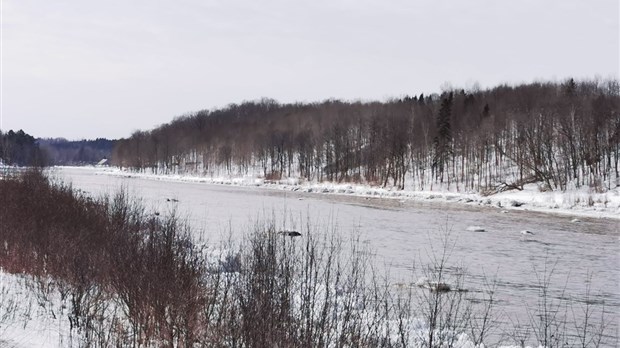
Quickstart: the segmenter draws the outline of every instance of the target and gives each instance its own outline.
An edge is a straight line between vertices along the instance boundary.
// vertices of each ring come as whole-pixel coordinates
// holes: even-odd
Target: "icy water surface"
[[[485,280],[497,276],[499,305],[505,322],[528,320],[528,307],[532,312],[537,302],[537,278],[534,271],[554,267],[551,296],[583,301],[589,273],[592,279],[590,285],[596,303],[604,302],[610,327],[607,333],[616,337],[620,318],[620,236],[618,220],[579,217],[580,222],[570,222],[574,217],[513,210],[503,214],[500,209],[452,203],[402,201],[362,197],[299,193],[258,188],[162,181],[101,175],[93,170],[63,168],[54,170],[54,175],[93,195],[116,192],[121,186],[127,188],[130,194],[141,197],[147,206],[164,214],[175,207],[181,216],[187,216],[192,227],[201,232],[199,238],[215,242],[228,238],[238,239],[251,229],[256,219],[274,215],[278,221],[285,221],[287,228],[303,229],[309,217],[311,225],[332,227],[346,239],[355,234],[376,253],[377,261],[390,267],[390,276],[394,283],[408,284],[416,281],[417,275],[412,274],[413,264],[427,261],[432,246],[439,249],[442,230],[449,229],[456,244],[449,261],[449,265],[463,265],[467,271],[464,287],[470,291],[482,291]],[[486,232],[467,231],[469,226],[481,226]],[[521,230],[533,231],[534,235],[524,239]]]

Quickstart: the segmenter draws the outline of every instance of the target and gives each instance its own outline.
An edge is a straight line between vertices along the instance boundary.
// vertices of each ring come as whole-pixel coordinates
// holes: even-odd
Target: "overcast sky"
[[[2,131],[21,128],[37,137],[62,137],[73,139],[102,137],[115,138],[128,136],[136,129],[149,129],[185,113],[268,96],[282,102],[322,100],[332,98],[373,100],[438,91],[447,82],[460,87],[471,87],[476,81],[483,87],[545,79],[561,80],[567,77],[619,77],[619,0],[554,0],[506,1],[488,0],[452,1],[430,0],[419,1],[355,0],[272,1],[240,0],[204,1],[107,0],[103,1],[71,0],[2,0]]]

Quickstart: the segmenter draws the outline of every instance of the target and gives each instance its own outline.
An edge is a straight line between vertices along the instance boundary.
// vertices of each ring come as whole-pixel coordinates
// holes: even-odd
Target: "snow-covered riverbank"
[[[295,178],[290,178],[276,181],[263,179],[257,176],[214,176],[210,177],[190,175],[167,175],[126,171],[115,168],[76,167],[85,170],[93,170],[102,175],[133,177],[154,180],[240,186],[252,186],[279,190],[310,193],[352,195],[364,197],[377,197],[389,199],[426,201],[430,200],[460,204],[478,205],[494,207],[504,210],[527,210],[539,212],[587,217],[620,219],[620,186],[603,193],[595,192],[588,187],[575,188],[564,192],[555,191],[541,192],[536,184],[526,185],[523,190],[512,190],[486,196],[473,192],[458,192],[454,189],[448,190],[442,187],[424,191],[408,189],[402,190],[349,183],[315,182],[309,182]]]

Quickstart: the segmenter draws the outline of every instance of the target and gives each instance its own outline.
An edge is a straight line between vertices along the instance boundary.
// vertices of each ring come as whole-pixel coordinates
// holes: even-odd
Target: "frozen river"
[[[591,276],[591,288],[596,304],[604,301],[611,330],[608,334],[617,336],[620,307],[620,243],[619,220],[579,217],[580,222],[571,222],[572,217],[522,211],[503,212],[499,209],[452,203],[418,202],[339,195],[300,193],[259,188],[176,182],[109,176],[92,169],[54,169],[54,175],[93,195],[116,192],[121,186],[127,188],[130,194],[141,197],[146,206],[164,214],[175,206],[180,215],[186,217],[201,239],[215,243],[230,236],[236,240],[252,229],[253,223],[259,218],[274,216],[287,228],[303,230],[309,218],[312,225],[331,228],[344,237],[357,236],[376,253],[377,261],[390,266],[390,274],[394,283],[410,283],[416,280],[412,272],[412,264],[426,261],[432,245],[438,249],[442,230],[448,228],[456,244],[449,261],[449,265],[463,265],[467,271],[464,287],[471,291],[481,291],[485,279],[497,274],[499,307],[503,313],[505,322],[517,317],[520,321],[527,318],[527,308],[535,309],[537,297],[537,280],[534,269],[542,271],[546,263],[549,267],[555,267],[551,283],[552,296],[583,300],[589,273]],[[481,226],[486,232],[467,231],[468,226]],[[535,233],[531,238],[524,239],[521,230],[529,230]]]

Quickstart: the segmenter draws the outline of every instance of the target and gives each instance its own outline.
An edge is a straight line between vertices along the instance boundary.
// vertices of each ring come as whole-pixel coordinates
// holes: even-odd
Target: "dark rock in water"
[[[433,284],[428,284],[430,285],[430,289],[431,291],[442,292],[447,292],[452,290],[450,286],[448,284],[442,283],[431,283]]]
[[[519,207],[525,204],[525,203],[514,200],[511,202],[511,206],[515,207]]]
[[[420,279],[414,284],[419,287],[429,289],[430,291],[437,292],[448,292],[453,290],[449,284],[438,282],[429,281],[427,278],[424,277]]]
[[[280,231],[277,233],[286,236],[293,237],[297,237],[301,236],[301,233],[296,231]]]

